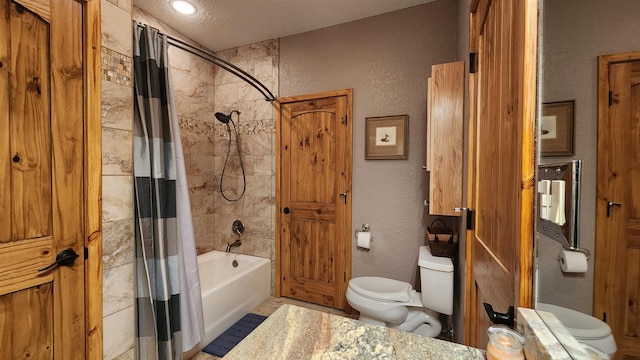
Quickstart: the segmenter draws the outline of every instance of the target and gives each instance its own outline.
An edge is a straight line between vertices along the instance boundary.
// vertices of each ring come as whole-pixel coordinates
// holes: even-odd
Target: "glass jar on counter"
[[[516,332],[508,328],[499,326],[490,326],[487,331],[488,332],[489,342],[487,346],[487,360],[523,360],[525,359],[523,351],[524,343],[524,338]]]

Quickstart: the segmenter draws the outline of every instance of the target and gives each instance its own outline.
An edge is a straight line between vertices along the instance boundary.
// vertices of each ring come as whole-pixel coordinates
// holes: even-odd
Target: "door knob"
[[[509,306],[507,313],[499,313],[494,311],[492,305],[487,303],[483,303],[483,304],[491,322],[494,324],[499,325],[497,324],[505,325],[513,329],[515,324],[515,311],[513,306]]]
[[[284,214],[288,214],[290,213],[290,209],[287,207],[286,206],[283,210]]]
[[[622,203],[615,202],[609,201],[607,203],[607,217],[610,217],[611,213],[611,208],[615,206],[616,207],[621,207],[622,205]]]
[[[68,248],[58,253],[54,262],[46,267],[38,270],[39,272],[43,272],[51,270],[59,266],[71,266],[79,256],[72,248]]]

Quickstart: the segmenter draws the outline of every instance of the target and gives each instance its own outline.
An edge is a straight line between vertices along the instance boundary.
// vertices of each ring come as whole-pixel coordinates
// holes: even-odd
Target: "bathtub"
[[[192,357],[232,325],[253,309],[270,295],[271,273],[271,261],[265,258],[218,251],[213,251],[199,255],[197,258],[201,284],[202,299],[205,334],[201,342],[193,349],[184,354],[183,358],[188,359]],[[233,266],[234,261],[237,261],[237,267]]]

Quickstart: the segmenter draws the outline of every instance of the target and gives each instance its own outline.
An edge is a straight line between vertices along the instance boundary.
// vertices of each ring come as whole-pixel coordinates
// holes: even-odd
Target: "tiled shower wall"
[[[239,253],[274,259],[275,236],[274,232],[275,210],[275,141],[274,108],[258,91],[245,82],[219,67],[175,47],[169,47],[169,57],[188,180],[196,246],[199,253],[215,250],[224,250],[227,244],[237,239],[230,228],[234,220],[241,220],[245,225],[241,246],[232,251]],[[217,56],[239,67],[259,80],[277,95],[278,77],[278,39],[258,43],[219,52]],[[229,136],[225,126],[215,119],[215,112],[229,113],[233,110],[241,111],[239,115],[233,113],[232,117],[237,126],[246,180],[244,185],[234,134],[232,140],[222,188],[226,197],[235,200],[246,185],[246,193],[238,201],[226,201],[220,193],[220,181],[228,147]],[[137,21],[156,27],[162,32],[190,41],[182,35],[145,12],[134,7],[133,18]]]
[[[102,34],[102,132],[103,210],[102,219],[103,241],[103,327],[104,359],[134,359],[135,324],[134,289],[133,176],[132,158],[133,152],[133,113],[131,0],[101,0]]]
[[[274,258],[274,203],[275,189],[273,108],[256,90],[240,80],[196,57],[171,47],[170,56],[176,101],[185,156],[197,247],[199,252],[224,248],[227,242],[235,240],[231,232],[231,222],[237,218],[246,224],[243,245],[233,252]],[[132,6],[131,0],[102,0],[102,116],[103,138],[103,273],[104,359],[134,359],[135,325],[134,291],[133,176],[132,160],[133,154],[132,19],[152,25],[164,33],[183,38],[180,34]],[[239,126],[241,149],[246,170],[247,188],[246,195],[238,202],[227,202],[219,195],[219,181],[228,138],[225,127],[214,119],[215,111],[227,112],[237,108],[241,113],[239,120],[234,114],[234,120]],[[222,52],[222,56],[255,76],[277,95],[278,57],[278,40],[272,40]],[[225,194],[235,197],[242,185],[237,155],[234,149],[227,168],[224,182]]]
[[[215,195],[214,190],[216,181],[214,169],[214,146],[216,121],[214,115],[215,74],[214,65],[177,47],[169,46],[169,60],[175,100],[185,161],[185,167],[189,189],[195,240],[199,246],[210,244],[214,236]],[[163,33],[189,41],[186,37],[167,26],[149,14],[134,6],[133,15],[134,20],[149,25],[158,29]]]
[[[245,224],[245,232],[242,237],[242,245],[233,251],[240,253],[274,259],[275,235],[274,231],[275,213],[275,136],[274,105],[266,100],[258,90],[221,68],[216,68],[215,87],[215,109],[226,114],[234,110],[240,110],[240,115],[232,115],[238,127],[240,150],[245,171],[246,187],[245,195],[236,202],[225,200],[220,192],[220,186],[216,186],[215,237],[212,246],[216,249],[223,249],[227,243],[234,241],[236,237],[231,230],[231,225],[236,218]],[[246,71],[257,79],[277,95],[278,91],[278,76],[279,44],[278,40],[270,40],[220,52],[215,54]],[[238,198],[244,185],[234,136],[222,186],[225,196],[232,200]],[[216,180],[219,184],[228,148],[229,135],[223,127],[219,127],[215,141],[215,168]]]

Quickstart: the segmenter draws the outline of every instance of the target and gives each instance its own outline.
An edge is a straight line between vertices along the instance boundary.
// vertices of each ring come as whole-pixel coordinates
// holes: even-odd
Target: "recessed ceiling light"
[[[189,2],[180,0],[172,1],[172,5],[175,10],[182,14],[189,15],[194,14],[196,10],[195,6]]]

